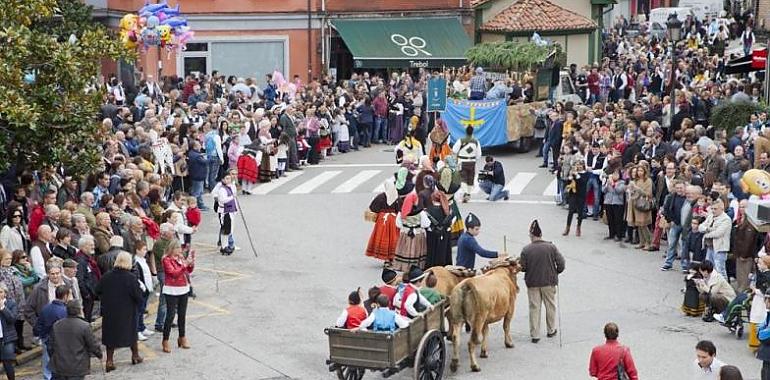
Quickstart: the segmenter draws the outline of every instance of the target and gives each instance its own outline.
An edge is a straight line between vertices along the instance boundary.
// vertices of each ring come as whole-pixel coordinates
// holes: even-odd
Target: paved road
[[[264,194],[239,198],[259,257],[255,257],[247,244],[242,222],[237,223],[238,244],[244,249],[227,258],[214,254],[210,244],[215,242],[216,221],[210,221],[196,239],[202,246],[193,281],[198,298],[191,306],[193,318],[187,332],[194,349],[184,351],[177,349],[170,355],[161,353],[158,333],[143,345],[147,363],[137,366],[128,365],[128,350],[119,353],[118,370],[105,377],[125,379],[332,379],[324,364],[329,351],[323,329],[331,324],[345,304],[347,294],[359,286],[364,289],[378,283],[381,265],[362,254],[372,226],[361,219],[378,183],[392,171],[392,154],[381,148],[332,157],[322,166],[307,169],[294,176],[261,188]],[[482,374],[470,373],[464,335],[460,370],[451,379],[587,379],[587,361],[592,346],[602,342],[601,327],[609,320],[619,323],[622,343],[630,345],[642,379],[688,379],[694,358],[694,344],[700,339],[715,340],[722,360],[742,367],[746,378],[758,378],[760,364],[747,350],[745,340],[736,340],[721,326],[682,316],[678,309],[682,300],[683,276],[674,272],[659,272],[660,255],[640,252],[603,241],[605,225],[587,220],[582,238],[560,236],[566,213],[552,204],[552,178],[532,155],[520,155],[499,151],[510,187],[517,192],[507,203],[483,202],[483,194],[474,194],[474,201],[462,207],[462,212],[473,211],[482,221],[481,245],[491,249],[502,249],[503,236],[507,236],[509,252],[515,256],[527,241],[527,226],[534,217],[540,220],[546,239],[555,241],[566,257],[568,267],[562,278],[561,347],[559,338],[544,339],[537,345],[529,343],[526,294],[523,279],[512,330],[516,348],[505,350],[500,326],[491,327],[490,359],[481,359]],[[399,380],[412,378],[409,368],[393,378]],[[94,379],[103,378],[96,367]],[[366,378],[378,378],[379,374],[367,374]]]

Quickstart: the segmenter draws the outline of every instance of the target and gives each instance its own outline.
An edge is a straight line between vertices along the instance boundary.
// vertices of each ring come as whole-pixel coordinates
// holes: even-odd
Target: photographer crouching
[[[479,187],[488,195],[487,200],[492,201],[496,201],[500,199],[509,200],[509,191],[504,189],[505,183],[505,177],[503,167],[501,163],[497,161],[496,162],[492,156],[486,156],[484,169],[479,172]]]

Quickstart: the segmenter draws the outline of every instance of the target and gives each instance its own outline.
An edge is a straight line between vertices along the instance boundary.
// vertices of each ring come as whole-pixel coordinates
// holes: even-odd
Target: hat
[[[408,273],[409,283],[413,283],[417,282],[425,277],[426,273],[425,273],[417,266],[413,265],[410,269]]]
[[[479,218],[477,217],[472,213],[468,213],[468,214],[465,220],[465,224],[467,228],[469,228],[480,227],[481,225]]]
[[[390,284],[391,283],[395,280],[397,276],[397,272],[396,271],[389,268],[383,268],[383,270],[381,276],[382,281],[386,284]]]
[[[537,237],[542,237],[542,231],[539,225],[538,219],[534,219],[530,225],[529,232],[530,235]]]
[[[360,292],[360,288],[358,288],[358,289],[350,293],[348,299],[349,303],[355,305],[360,304],[361,302]]]
[[[68,268],[77,268],[77,262],[71,259],[65,259],[63,262],[63,267]]]

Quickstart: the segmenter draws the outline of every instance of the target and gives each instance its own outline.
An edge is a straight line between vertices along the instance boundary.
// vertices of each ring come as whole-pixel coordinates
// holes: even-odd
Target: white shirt
[[[147,263],[146,258],[135,256],[136,263],[138,264],[143,273],[144,282],[140,282],[140,286],[143,290],[147,290],[151,291],[154,287],[152,281],[152,279],[149,267]]]
[[[35,271],[39,278],[43,278],[46,276],[45,265],[45,261],[39,247],[33,246],[30,252],[30,262],[34,271]]]
[[[718,379],[718,375],[720,368],[725,364],[716,358],[714,358],[710,366],[705,368],[700,367],[696,358],[693,364],[693,380],[714,380]]]
[[[419,289],[415,286],[410,284],[406,286],[411,286],[415,291],[407,297],[405,301],[406,303],[405,307],[408,315],[413,316],[420,314],[416,309],[415,304],[419,301],[426,309],[432,306],[423,295],[418,297]],[[396,293],[393,301],[394,309],[398,310],[401,306],[402,301],[403,291]]]
[[[344,328],[345,327],[348,316],[347,308],[345,308],[337,319],[335,326],[340,328]],[[369,317],[368,312],[367,313],[367,317]]]
[[[409,319],[402,316],[397,312],[395,312],[395,322],[398,328],[406,328],[409,324]],[[359,327],[359,330],[367,330],[369,326],[371,326],[375,320],[375,313],[373,312],[363,321],[362,321]]]

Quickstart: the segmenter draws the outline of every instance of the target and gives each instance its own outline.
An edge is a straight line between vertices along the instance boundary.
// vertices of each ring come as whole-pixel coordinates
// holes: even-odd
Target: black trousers
[[[83,295],[82,300],[83,307],[84,319],[90,323],[92,320],[93,311],[94,305],[94,299],[93,295]]]
[[[177,321],[179,337],[185,337],[185,324],[189,293],[180,296],[176,296],[165,294],[164,296],[166,300],[166,316],[163,328],[163,340],[169,340],[171,327],[175,316],[177,316]]]
[[[761,372],[761,380],[770,380],[770,361],[763,361]]]
[[[623,221],[624,205],[619,205],[605,204],[604,206],[607,217],[608,226],[609,232],[609,237],[614,238],[614,237],[621,238],[624,236],[624,225]]]

